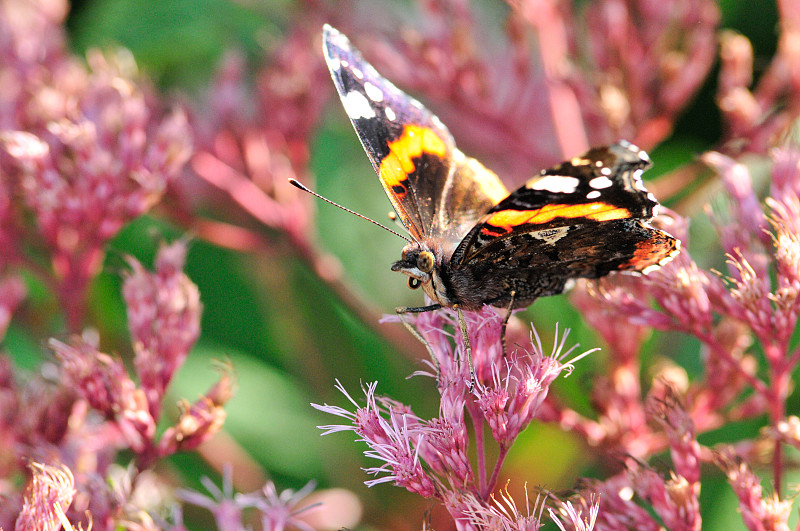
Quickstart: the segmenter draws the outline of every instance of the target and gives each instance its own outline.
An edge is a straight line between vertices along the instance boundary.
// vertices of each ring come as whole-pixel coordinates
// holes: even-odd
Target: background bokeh
[[[282,488],[299,488],[314,479],[320,488],[343,487],[357,494],[366,510],[359,528],[419,529],[432,505],[388,484],[366,489],[361,468],[368,463],[349,433],[321,437],[316,426],[334,422],[310,407],[309,403],[345,403],[333,386],[336,378],[353,391],[363,382],[379,381],[379,392],[413,405],[418,415],[436,415],[437,401],[432,380],[406,377],[419,367],[420,345],[396,323],[365,322],[364,315],[390,314],[395,306],[420,304],[421,293],[408,290],[404,279],[388,270],[403,244],[392,235],[320,202],[314,206],[315,243],[326,257],[324,273],[336,282],[323,281],[313,265],[268,228],[257,228],[277,243],[271,248],[241,252],[193,238],[185,272],[198,285],[204,307],[201,338],[170,389],[169,412],[179,397],[195,398],[215,381],[214,360],[230,360],[238,376],[238,392],[226,407],[228,414],[223,434],[194,454],[178,455],[160,466],[160,471],[186,487],[203,490],[198,480],[203,474],[219,480],[219,466],[228,457],[241,464],[233,473],[240,489],[254,488],[267,476]],[[246,71],[253,76],[303,13],[304,4],[277,0],[228,2],[220,0],[89,0],[73,2],[67,24],[73,52],[81,56],[91,48],[123,47],[131,51],[141,71],[175,104],[203,105],[220,63],[232,49],[243,57]],[[187,230],[167,199],[150,214],[131,223],[112,240],[103,273],[92,283],[89,323],[99,330],[103,349],[129,358],[131,354],[120,287],[125,254],[150,264],[160,242],[182,236]],[[311,170],[320,193],[383,223],[390,207],[338,101],[330,97],[310,149]],[[599,475],[603,470],[580,440],[549,426],[534,423],[519,439],[506,463],[505,473],[516,487],[524,483],[556,490],[572,488],[579,477]],[[650,153],[655,165],[646,175],[656,189],[670,190],[659,178],[717,144],[722,134],[715,98],[715,70],[677,123],[674,134]],[[19,367],[33,369],[49,355],[40,340],[58,327],[59,316],[51,295],[31,277],[30,297],[8,330],[5,345]],[[775,54],[777,11],[772,1],[721,0],[722,27],[738,30],[753,42],[757,68]],[[699,205],[716,199],[713,183],[659,199],[682,214],[692,216],[693,257],[704,267],[723,267],[708,221]],[[552,342],[556,324],[573,329],[571,339],[590,349],[600,342],[562,295],[537,302],[520,317],[534,323],[547,344]],[[416,3],[371,0],[335,3],[340,14],[362,22],[375,16],[375,31],[388,33],[412,25],[422,16]],[[716,480],[704,478],[701,499],[705,529],[737,529],[742,525],[736,509],[737,502],[720,472]],[[603,366],[602,351],[580,362],[574,374],[555,383],[554,391],[579,412],[590,413],[588,394],[593,374]],[[698,342],[676,334],[655,334],[649,342],[643,365],[665,355],[691,372],[700,370]],[[507,4],[475,1],[473,7],[488,46],[502,36]],[[738,423],[700,437],[704,444],[756,436],[764,420]],[[187,507],[184,514],[188,526],[206,530],[212,525],[204,510]],[[530,160],[530,174],[541,167],[541,161]],[[353,300],[368,313],[353,312]],[[796,396],[788,411],[800,411]],[[252,460],[235,458],[240,451]],[[332,84],[318,89],[330,93]],[[491,168],[496,160],[483,159]]]

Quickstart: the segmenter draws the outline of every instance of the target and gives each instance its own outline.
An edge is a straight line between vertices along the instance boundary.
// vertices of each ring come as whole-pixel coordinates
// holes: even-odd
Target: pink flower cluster
[[[68,6],[57,0],[39,0],[32,2],[10,1],[0,5],[0,192],[0,339],[4,336],[13,314],[27,298],[23,273],[33,274],[54,294],[73,337],[66,342],[53,339],[49,344],[58,362],[45,364],[41,376],[17,374],[5,352],[0,357],[0,527],[22,529],[57,529],[77,522],[107,530],[124,519],[139,519],[128,503],[134,488],[116,492],[108,487],[117,454],[125,449],[135,455],[136,476],[159,458],[197,445],[218,430],[225,416],[221,406],[230,398],[232,383],[228,374],[203,398],[185,407],[177,423],[157,438],[156,430],[166,387],[198,337],[201,308],[196,287],[182,273],[185,251],[184,241],[163,249],[154,275],[131,258],[132,272],[125,281],[138,385],[119,358],[100,352],[97,333],[86,327],[88,285],[100,271],[108,242],[124,225],[156,204],[184,166],[192,150],[191,130],[182,112],[164,114],[126,51],[114,55],[88,54],[89,67],[68,54],[62,24]],[[25,496],[10,486],[30,477]]]
[[[254,508],[260,513],[262,529],[266,531],[281,531],[287,528],[294,528],[304,531],[313,531],[313,527],[302,519],[320,506],[307,503],[307,497],[315,487],[314,482],[310,482],[297,492],[287,489],[279,493],[272,481],[268,481],[260,491],[246,494],[233,493],[232,472],[229,466],[223,469],[222,485],[221,489],[206,477],[200,480],[212,496],[206,496],[197,492],[183,490],[178,493],[181,499],[189,503],[208,509],[213,514],[218,530],[242,530],[243,514],[246,509]]]
[[[790,342],[798,320],[800,260],[800,148],[790,145],[772,150],[769,196],[762,202],[755,194],[750,169],[715,151],[702,156],[704,161],[717,170],[728,195],[724,205],[717,208],[714,215],[720,239],[720,251],[727,254],[728,274],[705,270],[692,260],[685,222],[675,217],[663,220],[684,243],[684,252],[673,262],[642,280],[615,278],[589,283],[572,298],[609,346],[611,365],[609,375],[595,389],[595,404],[601,404],[598,420],[590,420],[566,409],[553,412],[553,419],[568,420],[570,427],[587,435],[587,441],[604,453],[629,455],[625,472],[590,489],[601,494],[597,529],[648,528],[658,524],[639,510],[636,525],[623,526],[609,516],[632,504],[629,497],[635,494],[650,504],[663,521],[680,516],[669,529],[700,529],[700,462],[715,463],[728,475],[749,529],[786,529],[790,502],[781,498],[785,468],[784,445],[799,446],[796,417],[788,415],[787,405],[792,389],[792,375],[800,364],[800,350]],[[684,371],[668,362],[655,377],[646,400],[641,399],[638,355],[650,327],[694,336],[702,344],[704,370],[701,378],[690,381]],[[697,434],[765,414],[771,426],[760,441],[741,441],[731,446],[712,449],[698,445]],[[769,451],[775,493],[764,498],[759,482],[747,463],[761,461],[759,454]],[[639,462],[668,447],[674,468],[668,481]],[[633,330],[621,336],[619,319],[626,319]],[[660,430],[647,422],[651,418],[659,422]]]
[[[564,360],[576,347],[565,349],[568,331],[558,338],[550,354],[545,354],[536,331],[526,348],[516,348],[505,357],[501,345],[502,313],[487,306],[482,311],[465,314],[472,351],[472,366],[474,381],[459,332],[459,325],[454,311],[446,310],[421,314],[415,318],[415,327],[430,349],[432,373],[423,373],[435,378],[441,399],[438,417],[426,420],[414,414],[410,407],[376,395],[377,381],[363,388],[366,402],[362,407],[339,383],[338,388],[357,409],[352,411],[336,406],[314,405],[319,410],[345,418],[350,424],[322,426],[326,434],[342,431],[354,431],[369,448],[364,454],[382,463],[364,470],[377,478],[364,482],[369,486],[389,482],[425,497],[439,500],[451,515],[459,529],[496,529],[491,522],[506,518],[510,529],[539,529],[541,513],[536,504],[518,511],[509,497],[505,497],[506,502],[495,500],[493,495],[505,457],[518,435],[536,418],[554,380],[587,352],[568,361]],[[493,464],[487,463],[488,449],[484,435],[486,427],[497,445],[497,458]],[[475,445],[476,461],[474,465],[469,456],[470,443]],[[471,436],[466,416],[474,429]]]
[[[412,325],[426,343],[440,399],[438,416],[424,419],[410,407],[377,394],[377,383],[365,384],[361,401],[338,385],[353,407],[315,406],[345,419],[346,425],[324,425],[325,432],[354,431],[367,446],[369,486],[390,482],[444,506],[456,530],[538,530],[548,517],[561,529],[701,529],[701,485],[712,469],[727,478],[747,529],[787,529],[792,499],[785,495],[789,447],[800,450],[800,419],[789,411],[800,354],[795,339],[800,300],[800,148],[783,138],[800,113],[800,0],[778,0],[778,50],[762,70],[746,37],[719,29],[720,15],[713,0],[603,0],[575,5],[549,0],[509,0],[503,34],[490,28],[477,6],[460,0],[418,1],[404,22],[374,1],[358,11],[307,1],[258,73],[251,77],[242,55],[227,53],[205,100],[187,112],[166,110],[127,52],[89,53],[85,62],[70,55],[63,24],[69,6],[62,0],[6,0],[0,4],[0,339],[21,319],[31,286],[41,282],[58,307],[55,330],[46,330],[54,358],[29,376],[0,351],[0,528],[186,529],[170,488],[151,469],[166,456],[196,447],[220,430],[235,383],[229,372],[195,402],[182,402],[177,420],[163,418],[164,394],[200,334],[201,296],[184,273],[185,240],[160,249],[153,273],[131,258],[122,288],[131,338],[132,365],[109,353],[91,325],[88,296],[113,238],[123,226],[167,198],[170,216],[201,238],[242,251],[290,252],[307,263],[356,316],[408,353],[407,334],[377,327],[377,314],[341,281],[342,269],[313,242],[313,202],[286,182],[291,177],[312,185],[311,146],[332,88],[319,48],[320,27],[327,22],[346,30],[380,71],[403,89],[420,94],[451,128],[464,151],[482,158],[514,187],[535,170],[596,145],[626,138],[648,149],[666,140],[719,56],[717,95],[724,133],[716,149],[700,157],[726,196],[709,209],[719,237],[718,260],[708,259],[688,236],[688,219],[672,212],[656,221],[682,241],[684,250],[674,262],[644,278],[619,275],[597,282],[581,282],[571,298],[605,345],[607,364],[593,381],[591,414],[572,410],[549,392],[554,379],[572,368],[564,333],[547,354],[537,337],[509,336],[510,352],[504,357],[500,336],[502,316],[491,309],[465,314],[471,346],[470,368],[455,314],[443,311],[416,316]],[[552,423],[581,437],[604,468],[602,479],[588,480],[570,501],[545,492],[517,501],[501,483],[507,452],[533,420]],[[264,529],[317,528],[306,511],[310,487],[281,493],[271,481],[253,495],[234,494],[231,471],[224,471],[222,489],[205,480],[210,496],[181,491],[181,500],[209,509],[220,529],[243,529],[250,512]],[[653,367],[644,366],[642,352],[654,328],[699,343],[701,375],[693,376],[661,350]],[[699,436],[737,421],[768,418],[760,437],[711,447],[699,443]],[[658,182],[664,200],[701,174],[696,163]],[[770,168],[767,185],[745,163],[742,154],[754,154]],[[172,511],[172,524],[156,516],[167,505]]]
[[[18,386],[8,374],[3,381],[3,435],[1,445],[9,467],[21,466],[25,459],[33,460],[33,486],[17,519],[17,529],[26,529],[24,522],[42,512],[38,506],[57,494],[37,494],[37,477],[51,477],[56,472],[42,472],[52,469],[70,479],[57,482],[70,487],[57,495],[65,497],[59,506],[65,521],[80,522],[86,510],[91,514],[92,524],[104,529],[123,518],[134,518],[138,509],[126,506],[128,498],[133,495],[133,488],[123,493],[114,493],[103,486],[119,451],[128,450],[136,457],[130,471],[144,471],[160,458],[196,447],[220,429],[225,417],[222,407],[231,397],[234,385],[231,374],[223,374],[218,383],[194,403],[183,405],[178,419],[159,436],[156,431],[166,387],[196,340],[201,309],[197,289],[182,272],[186,244],[180,241],[159,252],[156,273],[147,272],[137,261],[130,260],[133,271],[125,280],[123,291],[129,308],[135,309],[129,316],[134,344],[137,385],[120,358],[100,352],[96,335],[89,331],[66,342],[51,340],[50,345],[59,363],[57,382],[36,381]],[[168,342],[169,348],[148,350],[148,332],[156,326],[162,339],[182,338]],[[21,500],[7,500],[0,515],[0,522],[11,522]],[[136,327],[144,322],[144,316],[149,327]],[[41,466],[35,462],[60,464]]]
[[[9,92],[0,110],[0,275],[7,275],[10,268],[24,266],[40,272],[43,280],[51,285],[66,316],[68,328],[77,334],[83,325],[88,284],[99,272],[105,253],[104,245],[128,222],[147,211],[159,200],[184,166],[192,150],[191,132],[183,112],[166,115],[154,103],[148,85],[136,81],[135,64],[126,52],[105,56],[93,51],[89,56],[89,68],[66,53],[60,22],[67,9],[62,3],[42,1],[33,3],[9,2],[0,9],[0,25],[10,28],[1,50],[0,75]],[[47,256],[47,262],[35,259],[29,248],[32,242],[38,243],[37,252]],[[25,221],[30,216],[35,222],[35,227]]]

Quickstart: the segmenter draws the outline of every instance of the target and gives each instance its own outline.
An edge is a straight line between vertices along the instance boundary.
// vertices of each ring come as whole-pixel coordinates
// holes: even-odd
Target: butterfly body
[[[648,225],[659,204],[645,188],[640,175],[652,164],[645,152],[625,141],[591,150],[540,173],[511,194],[493,172],[458,150],[449,131],[435,115],[380,75],[338,31],[326,25],[323,34],[323,47],[327,64],[344,107],[399,218],[412,238],[390,269],[407,275],[410,288],[421,288],[435,304],[421,309],[456,306],[465,310],[477,310],[486,304],[506,308],[525,308],[537,298],[561,293],[573,278],[599,278],[613,271],[646,272],[665,263],[679,252],[679,242],[669,234]]]

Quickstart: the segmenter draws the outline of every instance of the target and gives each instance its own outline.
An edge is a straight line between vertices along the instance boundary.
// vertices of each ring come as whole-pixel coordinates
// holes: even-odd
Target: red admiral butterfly
[[[569,279],[598,278],[614,271],[646,272],[667,262],[679,252],[679,240],[648,224],[659,204],[645,188],[640,175],[652,165],[646,152],[625,141],[594,149],[540,173],[510,195],[498,177],[476,160],[459,152],[447,127],[422,104],[394,86],[367,63],[344,35],[326,24],[323,33],[323,48],[329,70],[346,112],[394,208],[412,239],[391,269],[407,275],[410,289],[422,288],[434,304],[416,308],[397,308],[398,313],[427,311],[447,307],[474,311],[486,304],[511,309],[526,307],[539,297],[562,293]]]

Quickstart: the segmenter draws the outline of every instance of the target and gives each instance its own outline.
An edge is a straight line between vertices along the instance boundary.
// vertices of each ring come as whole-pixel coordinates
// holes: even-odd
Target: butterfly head
[[[392,271],[398,271],[408,276],[408,286],[412,289],[422,288],[431,299],[441,301],[444,295],[437,290],[438,278],[438,271],[442,261],[442,253],[437,253],[431,246],[424,242],[413,242],[404,247],[400,260],[395,262],[391,267]]]

